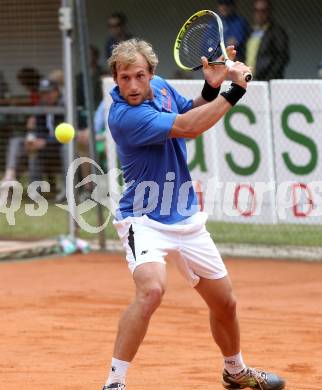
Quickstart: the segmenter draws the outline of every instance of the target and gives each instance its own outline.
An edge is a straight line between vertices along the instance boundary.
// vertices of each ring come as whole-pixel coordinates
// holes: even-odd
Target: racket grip
[[[245,80],[246,82],[250,82],[252,79],[253,78],[252,73],[248,72],[244,74]]]
[[[250,82],[252,79],[253,78],[252,73],[248,72],[244,74],[244,78],[246,82]],[[233,67],[235,63],[234,61],[227,59],[225,62],[225,64],[229,69]]]

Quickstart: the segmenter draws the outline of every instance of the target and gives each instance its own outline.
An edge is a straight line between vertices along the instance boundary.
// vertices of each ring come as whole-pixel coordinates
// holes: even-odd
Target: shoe
[[[102,390],[111,390],[109,389],[118,390],[123,390],[125,389],[125,385],[120,383],[115,383],[108,385],[104,385]]]
[[[245,388],[264,390],[280,390],[284,389],[285,385],[285,381],[281,378],[275,374],[267,372],[257,370],[253,368],[247,367],[244,371],[246,372],[237,378],[231,375],[225,370],[223,372],[223,378],[222,383],[225,389],[231,389],[247,389]]]

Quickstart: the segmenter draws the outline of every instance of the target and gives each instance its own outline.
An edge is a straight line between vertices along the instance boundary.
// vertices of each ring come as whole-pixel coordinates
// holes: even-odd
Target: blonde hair
[[[129,65],[135,63],[137,59],[136,55],[139,53],[145,58],[148,64],[150,73],[154,73],[156,67],[158,63],[158,59],[151,45],[145,41],[134,38],[129,40],[123,41],[114,46],[112,52],[111,56],[108,60],[108,65],[114,78],[116,78],[117,74],[117,64],[121,63],[125,65]]]

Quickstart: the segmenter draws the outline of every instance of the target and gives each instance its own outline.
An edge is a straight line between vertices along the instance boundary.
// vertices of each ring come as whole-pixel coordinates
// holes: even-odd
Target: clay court
[[[130,301],[133,288],[127,266],[119,255],[103,254],[91,254],[59,258],[0,264],[1,296],[0,390],[23,390],[100,390],[105,379],[110,360],[117,321],[121,312]],[[240,260],[227,259],[226,263],[232,277],[239,304],[239,314],[241,322],[243,352],[248,364],[276,371],[287,379],[289,390],[322,390],[322,285],[322,263],[305,263],[301,262]],[[128,390],[209,389],[221,389],[220,378],[222,363],[219,352],[210,336],[207,317],[207,309],[199,297],[187,284],[173,265],[168,262],[168,289],[162,305],[154,316],[146,339],[129,373],[127,384]]]

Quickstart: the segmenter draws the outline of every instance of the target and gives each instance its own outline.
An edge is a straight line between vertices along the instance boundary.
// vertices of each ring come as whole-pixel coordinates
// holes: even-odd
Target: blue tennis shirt
[[[120,95],[118,86],[114,87],[111,93],[113,101],[109,111],[108,122],[112,136],[117,146],[117,151],[126,185],[125,190],[120,201],[116,219],[120,220],[130,216],[139,216],[146,215],[153,220],[166,224],[172,224],[182,221],[198,211],[197,201],[187,164],[187,156],[185,140],[181,138],[169,138],[169,134],[178,113],[184,113],[192,108],[192,100],[188,100],[183,97],[162,78],[156,76],[150,81],[154,96],[152,100],[146,100],[138,106],[131,106]]]

